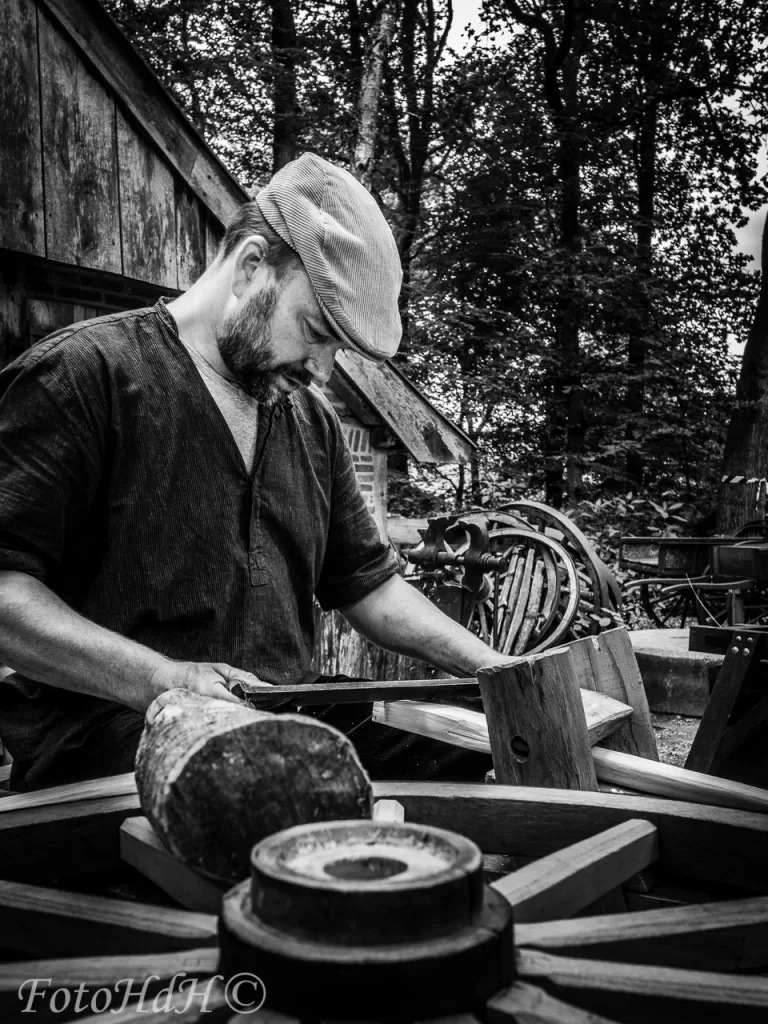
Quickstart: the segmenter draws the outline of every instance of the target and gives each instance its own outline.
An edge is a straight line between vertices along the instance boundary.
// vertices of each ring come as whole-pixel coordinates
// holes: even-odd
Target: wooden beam
[[[39,803],[40,794],[13,796],[0,800],[0,862],[4,877],[11,880],[39,882],[51,878],[64,878],[91,872],[111,870],[119,864],[119,827],[126,818],[141,813],[136,792],[128,795],[69,800],[61,804]],[[23,800],[30,800],[33,806],[23,806]]]
[[[521,978],[543,987],[554,995],[588,1010],[612,1016],[626,1024],[678,1024],[682,1021],[694,1021],[698,1024],[763,1024],[768,1017],[768,978],[739,976],[714,972],[683,970],[652,965],[629,964],[558,957],[528,949],[517,951],[518,974]]]
[[[306,706],[333,703],[351,703],[408,699],[444,700],[479,696],[477,680],[473,677],[459,679],[417,680],[396,680],[341,682],[326,682],[315,684],[300,684],[278,685],[248,693],[249,700],[253,706],[267,708],[289,700],[294,704]]]
[[[768,790],[720,778],[600,747],[593,748],[593,755],[597,776],[601,782],[614,784],[672,799],[735,808],[768,814]]]
[[[375,782],[374,797],[400,800],[410,821],[456,830],[474,840],[484,852],[539,857],[630,819],[639,818],[652,822],[659,830],[659,869],[667,873],[710,883],[721,883],[723,878],[736,880],[741,888],[760,893],[768,892],[764,853],[768,847],[768,815],[647,797],[637,797],[587,792],[498,785],[404,782]]]
[[[220,911],[223,888],[195,872],[167,850],[145,817],[131,817],[124,821],[120,829],[120,857],[188,910],[206,914],[218,915]]]
[[[182,111],[104,11],[93,0],[40,0],[42,5],[77,45],[83,57],[115,92],[122,105],[129,110],[143,131],[221,224],[225,226],[248,196],[215,156],[187,120]]]
[[[604,743],[606,747],[658,761],[658,755],[655,737],[645,690],[627,627],[619,627],[594,636],[585,637],[568,645],[579,686],[583,689],[595,690],[632,707],[632,717]]]
[[[440,740],[463,748],[490,754],[491,749],[486,715],[481,712],[454,706],[407,700],[403,701],[375,701],[373,709],[373,721],[419,735]],[[620,726],[632,713],[631,708],[599,693],[581,690],[581,697],[590,745],[594,746]]]
[[[374,803],[373,810],[373,819],[377,821],[398,822],[403,822],[405,819],[405,812],[402,804],[395,800],[379,800]]]
[[[583,709],[568,650],[559,649],[508,664],[481,669],[477,674],[488,723],[489,736],[497,781],[503,783],[584,790],[597,790],[597,784]]]
[[[57,989],[82,990],[81,1007],[88,1009],[97,989],[109,989],[112,993],[110,1008],[117,1008],[143,995],[145,1009],[152,1006],[152,996],[178,974],[183,978],[204,978],[218,972],[219,950],[215,946],[199,949],[161,954],[102,956],[28,960],[0,964],[0,1020],[25,1020],[24,1011],[30,1000],[33,1010],[44,1010],[43,1019],[59,1019],[54,1007],[50,1007],[52,993]],[[49,1016],[46,1011],[50,1008],[54,1010]],[[40,983],[33,988],[35,978]],[[142,987],[146,981],[146,989],[142,994]],[[56,1005],[63,1008],[63,1000]],[[104,1008],[104,995],[100,1004]]]
[[[556,999],[541,989],[526,982],[519,981],[492,998],[487,1005],[487,1017],[489,1024],[615,1024],[604,1017]]]
[[[518,947],[528,946],[560,955],[722,971],[764,970],[768,965],[768,896],[747,899],[674,907],[614,915],[516,925],[515,942]]]
[[[649,822],[642,820],[629,820],[533,862],[492,883],[491,887],[506,898],[514,908],[515,925],[527,922],[547,921],[575,914],[609,893],[632,875],[653,863],[658,857],[657,828]]]
[[[0,880],[0,942],[18,952],[37,956],[96,955],[160,952],[217,944],[217,922],[214,916],[156,906],[52,889]]]
[[[37,808],[94,800],[105,800],[119,797],[136,795],[137,791],[134,772],[63,785],[23,794],[13,794],[6,798],[0,806],[0,813],[7,815],[17,811],[25,811]]]

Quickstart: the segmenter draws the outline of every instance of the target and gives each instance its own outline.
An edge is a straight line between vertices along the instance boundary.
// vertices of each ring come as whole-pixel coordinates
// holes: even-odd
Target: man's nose
[[[335,360],[336,351],[336,347],[328,345],[328,348],[314,354],[305,362],[305,368],[313,377],[317,383],[322,384],[327,383],[331,376]]]

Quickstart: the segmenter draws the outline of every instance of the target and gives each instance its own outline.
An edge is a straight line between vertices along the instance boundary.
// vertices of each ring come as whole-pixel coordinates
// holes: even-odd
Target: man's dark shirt
[[[34,575],[84,617],[177,660],[222,662],[249,670],[273,684],[297,681],[309,670],[314,641],[313,594],[324,609],[338,608],[364,597],[396,572],[396,563],[364,505],[338,419],[317,390],[300,388],[275,410],[261,412],[254,469],[250,477],[229,428],[178,336],[174,320],[162,302],[151,308],[108,316],[61,330],[29,350],[0,374],[0,568]],[[115,704],[16,677],[0,687],[0,730],[18,764],[15,782],[36,785],[67,780],[66,755],[126,710]]]

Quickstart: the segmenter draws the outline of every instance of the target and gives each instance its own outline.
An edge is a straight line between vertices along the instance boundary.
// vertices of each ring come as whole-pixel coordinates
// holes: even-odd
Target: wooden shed
[[[225,225],[241,203],[250,198],[188,122],[181,110],[96,0],[4,0],[0,7],[0,125],[0,366],[54,329],[104,313],[152,304],[162,295],[173,296],[187,288],[213,259]],[[459,463],[468,461],[473,444],[392,366],[378,368],[353,354],[343,354],[326,393],[342,419],[353,452],[361,486],[383,534],[386,530],[387,454],[398,449],[421,463]]]

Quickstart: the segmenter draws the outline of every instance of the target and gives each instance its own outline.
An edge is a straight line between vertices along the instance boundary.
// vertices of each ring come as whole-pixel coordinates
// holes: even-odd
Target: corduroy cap
[[[397,301],[402,281],[402,271],[399,256],[391,230],[372,196],[350,173],[311,153],[307,153],[283,167],[257,195],[255,201],[267,222],[300,257],[322,310],[339,337],[367,358],[382,361],[394,355],[399,345],[402,331]]]

